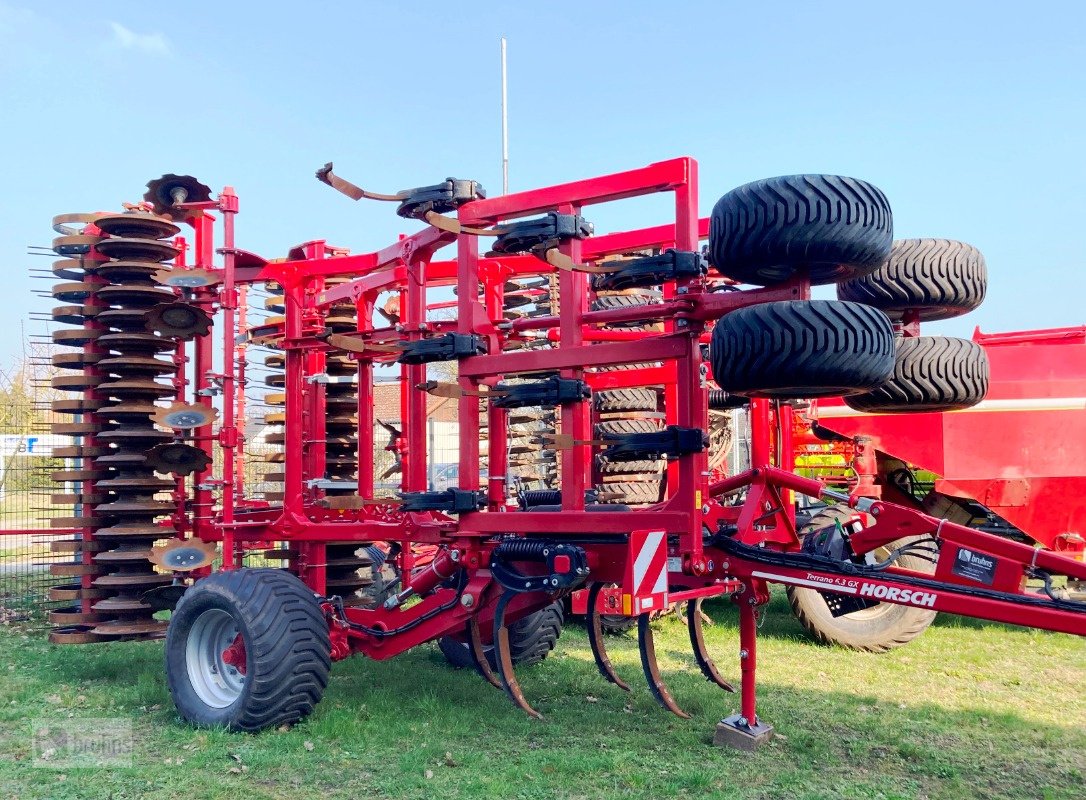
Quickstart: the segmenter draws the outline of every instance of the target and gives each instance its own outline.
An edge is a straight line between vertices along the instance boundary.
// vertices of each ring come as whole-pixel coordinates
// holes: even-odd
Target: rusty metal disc
[[[51,495],[51,503],[55,505],[72,505],[77,504],[94,505],[107,501],[107,495],[100,493],[78,492],[71,493],[59,493]]]
[[[103,325],[122,332],[131,331],[143,332],[147,308],[126,309],[118,308],[111,308],[96,315],[95,321]]]
[[[52,448],[52,456],[55,458],[91,458],[109,453],[109,448],[105,446],[74,445],[72,446],[64,446]]]
[[[52,287],[51,293],[54,298],[66,302],[82,302],[99,290],[107,287],[102,284],[98,284],[83,282],[66,282],[57,284]]]
[[[68,258],[55,260],[51,266],[51,273],[58,278],[67,280],[80,281],[100,262],[85,262],[79,259],[72,259]]]
[[[95,509],[95,513],[114,517],[129,516],[135,516],[152,517],[166,515],[176,510],[176,504],[170,501],[121,499],[113,502],[98,505]],[[112,491],[116,487],[110,487]]]
[[[52,423],[50,427],[52,433],[58,435],[83,436],[96,434],[102,431],[105,426],[97,423],[79,422],[81,423]]]
[[[280,314],[285,312],[285,302],[282,295],[275,295],[265,298],[264,305],[265,309],[271,311],[279,312]]]
[[[143,199],[152,204],[155,214],[166,215],[175,220],[185,219],[196,211],[176,207],[180,204],[206,202],[211,199],[211,189],[192,176],[171,174],[170,173],[152,180],[146,184],[147,190]]]
[[[201,449],[190,445],[178,443],[157,445],[146,453],[146,464],[157,472],[179,475],[188,475],[206,470],[212,461],[211,457]]]
[[[143,281],[153,280],[153,276],[164,268],[161,264],[156,262],[119,260],[99,263],[94,270],[94,274],[109,281],[118,283],[128,281]]]
[[[264,422],[268,425],[280,425],[285,424],[285,412],[272,412],[264,415]]]
[[[64,329],[53,331],[51,336],[54,344],[69,346],[83,346],[104,336],[106,332],[102,330],[94,329],[80,328],[78,329]]]
[[[201,288],[215,285],[221,282],[221,276],[211,271],[203,269],[194,269],[172,268],[170,269],[160,269],[153,274],[152,278],[156,283],[168,287],[190,289]]]
[[[51,401],[50,406],[51,410],[57,413],[74,414],[93,413],[105,405],[106,401],[98,400],[91,400],[84,397]]]
[[[275,388],[280,388],[285,386],[285,373],[273,373],[266,376],[264,383],[268,386]]]
[[[175,489],[175,482],[168,479],[153,477],[118,477],[99,481],[95,484],[97,488],[112,492],[153,493]],[[142,454],[138,454],[141,459],[147,458]]]
[[[96,541],[85,539],[71,539],[69,540],[55,540],[50,543],[50,551],[54,553],[67,553],[72,554],[86,552],[98,552],[101,548],[101,544]]]
[[[52,249],[56,254],[67,257],[86,255],[98,244],[103,241],[102,237],[90,235],[76,234],[58,236],[52,240]]]
[[[52,576],[57,577],[70,577],[99,576],[103,572],[101,568],[93,564],[65,563],[55,563],[50,565],[49,571]]]
[[[73,352],[64,352],[52,354],[51,362],[54,367],[70,369],[81,369],[94,364],[102,357],[100,354],[93,353]]]
[[[56,482],[73,481],[83,481],[94,480],[103,477],[107,474],[105,470],[79,469],[74,470],[62,470],[51,472],[51,479]]]
[[[77,627],[64,627],[51,630],[48,635],[49,644],[66,645],[96,643],[104,640],[102,636],[94,633],[88,629]]]
[[[83,612],[79,606],[74,606],[57,609],[49,612],[48,621],[51,625],[64,626],[69,626],[95,624],[106,620],[107,616],[91,612]]]
[[[94,611],[106,614],[129,614],[154,611],[153,607],[139,598],[125,595],[117,595],[112,597],[108,597],[98,602],[93,605]]]
[[[98,438],[103,441],[115,442],[119,443],[130,442],[140,445],[151,445],[156,442],[160,442],[172,440],[173,434],[169,432],[159,430],[155,428],[132,425],[125,425],[102,433]]]
[[[176,342],[150,333],[107,333],[100,331],[95,331],[96,334],[100,334],[98,344],[111,350],[127,353],[132,352],[156,352],[176,349]]]
[[[264,365],[270,368],[277,369],[281,369],[285,367],[285,358],[283,354],[279,353],[274,353],[266,356],[264,360]]]
[[[162,239],[178,235],[181,229],[168,219],[145,212],[136,211],[117,214],[107,214],[96,217],[94,221],[95,226],[104,233],[115,237],[132,238]]]
[[[176,372],[177,368],[173,361],[167,361],[148,356],[127,355],[118,357],[114,356],[100,360],[98,364],[99,368],[112,374],[123,375],[133,374],[148,375],[163,375]]]
[[[55,215],[52,219],[51,226],[56,233],[62,235],[76,235],[81,233],[87,225],[93,224],[102,214],[101,212],[71,212]]]
[[[181,252],[175,245],[150,239],[116,237],[99,240],[95,246],[98,252],[112,259],[125,260],[143,260],[157,262],[173,259]],[[64,256],[68,253],[59,253]]]
[[[171,302],[157,305],[149,310],[145,323],[146,330],[158,332],[162,336],[186,340],[205,335],[210,331],[212,323],[211,317],[203,310],[190,304],[181,302]]]
[[[65,374],[56,376],[50,379],[50,384],[52,388],[65,391],[83,391],[94,388],[103,382],[104,378],[98,376],[78,375],[69,375]]]
[[[176,394],[176,389],[172,385],[158,383],[149,379],[120,379],[100,384],[98,388],[102,394],[121,399],[143,398],[154,399],[168,397]]]
[[[160,638],[165,635],[169,622],[152,619],[142,620],[135,620],[119,620],[102,623],[93,628],[91,632],[99,637],[128,636],[138,636],[154,638]]]
[[[149,402],[127,402],[108,406],[99,410],[98,414],[100,418],[121,422],[146,422],[159,407]]]
[[[285,393],[267,393],[264,398],[264,402],[269,405],[275,406],[284,405],[285,403]]]
[[[104,523],[102,518],[87,514],[83,515],[69,516],[51,518],[50,522],[51,528],[95,528]]]
[[[285,463],[286,460],[285,453],[279,452],[281,453],[271,453],[265,454],[262,460],[266,463]]]
[[[106,307],[90,305],[66,305],[54,307],[51,311],[51,317],[54,322],[75,325],[81,325],[89,319],[95,318],[97,314],[104,310]]]
[[[154,547],[149,557],[154,564],[172,571],[190,571],[211,565],[218,554],[215,545],[196,539],[172,539],[167,542]]]
[[[150,523],[144,523],[127,521],[105,528],[101,528],[95,531],[96,539],[108,538],[129,539],[149,539],[166,538],[174,535],[173,529]]]
[[[151,560],[151,547],[127,546],[123,546],[116,548],[101,552],[93,556],[95,564],[106,564],[125,563],[139,561],[146,561]]]
[[[285,480],[285,472],[268,472],[263,475],[264,480],[272,483],[281,482]]]
[[[99,577],[94,580],[94,585],[99,588],[115,588],[152,587],[172,583],[174,578],[170,575],[147,571],[120,571]]]
[[[103,598],[109,596],[110,592],[106,590],[83,586],[77,583],[54,586],[50,588],[47,593],[48,600],[58,602],[70,601],[87,599],[92,600]]]
[[[146,459],[142,452],[122,452],[112,448],[109,454],[94,459],[94,463],[95,467],[100,469],[111,468],[121,469],[142,467]],[[103,477],[108,473],[102,472]]]
[[[119,284],[101,287],[94,295],[99,303],[106,303],[119,306],[149,308],[158,304],[174,302],[175,296],[172,291],[152,285]]]

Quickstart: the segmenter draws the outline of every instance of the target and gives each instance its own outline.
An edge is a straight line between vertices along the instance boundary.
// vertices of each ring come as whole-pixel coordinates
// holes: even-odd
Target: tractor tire
[[[895,241],[888,261],[870,274],[837,284],[838,299],[863,303],[879,308],[893,320],[901,320],[907,311],[916,310],[921,321],[942,320],[959,316],[975,309],[984,301],[987,287],[987,271],[984,257],[975,247],[962,242],[940,239],[909,239]]]
[[[600,504],[618,504],[634,506],[652,505],[661,502],[664,484],[662,475],[654,475],[647,480],[604,483],[597,486]]]
[[[530,666],[542,662],[556,645],[561,633],[564,622],[563,603],[553,603],[547,607],[521,618],[508,627],[512,661],[515,666]],[[439,650],[450,665],[457,669],[475,668],[466,643],[453,636],[445,636],[438,640]],[[484,651],[491,668],[497,667],[492,645],[484,645]]]
[[[892,375],[894,367],[894,336],[890,322],[882,312],[865,305],[826,300],[773,302],[745,307],[727,314],[717,322],[712,335],[710,354],[714,379],[724,392],[753,397],[804,398],[854,394],[875,389]]]
[[[824,645],[837,645],[851,649],[875,653],[883,653],[907,643],[921,634],[931,623],[937,613],[913,607],[881,602],[869,608],[834,618],[825,600],[819,590],[787,587],[787,595],[793,612],[800,623],[812,638]],[[840,520],[854,516],[856,512],[845,505],[834,505],[826,508],[814,515],[798,532],[800,536],[813,535]],[[934,572],[934,565],[922,559],[911,556],[902,556],[897,562],[902,567],[930,574]]]
[[[767,179],[743,185],[725,194],[715,205],[710,220],[710,263],[724,276],[743,283],[768,285],[785,281],[798,274],[806,274],[812,284],[825,284],[858,277],[877,269],[890,255],[893,238],[892,213],[885,195],[873,185],[857,179],[828,175],[795,175]]]
[[[299,721],[312,712],[327,686],[331,663],[328,624],[312,591],[297,577],[277,569],[242,569],[215,573],[199,581],[183,595],[171,617],[165,644],[167,683],[178,712],[184,719],[198,726],[222,726],[233,731],[253,732]],[[246,664],[241,671],[225,662],[223,655],[240,634]]]
[[[983,400],[987,392],[989,379],[989,363],[984,348],[967,339],[934,336],[898,339],[893,376],[875,390],[845,398],[847,405],[858,411],[874,413],[910,413],[947,411],[971,407]]]
[[[637,473],[651,475],[657,475],[663,472],[666,465],[666,460],[611,461],[601,456],[597,462],[600,474],[609,475]]]
[[[618,435],[648,433],[661,431],[661,426],[656,420],[628,419],[621,419],[598,422],[595,427],[595,434],[597,438],[609,435]]]
[[[595,394],[595,406],[597,411],[602,413],[628,411],[656,411],[658,407],[658,394],[655,390],[642,388],[621,389],[600,391]]]

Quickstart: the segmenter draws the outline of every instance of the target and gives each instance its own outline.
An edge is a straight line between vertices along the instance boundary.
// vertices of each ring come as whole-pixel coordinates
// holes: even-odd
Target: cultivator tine
[[[683,711],[675,702],[662,679],[656,658],[652,631],[650,625],[650,614],[644,613],[638,617],[638,643],[643,670],[651,692],[657,701],[665,708],[681,718],[689,719],[690,715]]]
[[[605,584],[596,582],[590,587],[587,600],[588,606],[588,621],[587,630],[592,653],[597,667],[601,675],[608,681],[625,691],[630,691],[630,686],[617,676],[607,653],[604,641],[604,636],[597,603],[600,592]]]
[[[427,211],[423,218],[429,225],[444,231],[455,234],[466,234],[478,236],[498,236],[506,231],[502,227],[488,229],[463,225],[456,219],[438,213],[434,211]]]
[[[493,644],[497,669],[501,684],[506,693],[515,704],[529,715],[537,719],[542,719],[542,715],[529,705],[516,678],[512,661],[508,629],[505,624],[505,613],[509,600],[516,595],[505,591],[498,602],[495,610],[494,623],[494,640]]]
[[[466,624],[468,650],[476,670],[485,680],[496,688],[503,689],[503,685],[494,674],[484,651],[477,617],[472,616]]]
[[[542,253],[542,260],[559,270],[599,274],[612,272],[619,268],[617,265],[606,266],[602,265],[578,264],[558,249],[553,247]]]
[[[735,687],[721,677],[714,662],[707,652],[703,635],[703,617],[701,608],[702,598],[697,598],[689,602],[687,610],[687,621],[690,639],[696,663],[704,676],[709,680],[728,692],[736,692]]]
[[[404,192],[393,194],[381,194],[367,191],[356,185],[337,176],[332,172],[333,162],[329,162],[316,172],[317,179],[356,201],[364,198],[374,200],[394,202],[403,201],[408,195]]]

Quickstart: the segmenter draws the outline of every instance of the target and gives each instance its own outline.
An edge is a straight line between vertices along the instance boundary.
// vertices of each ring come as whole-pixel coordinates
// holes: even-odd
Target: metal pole
[[[507,43],[505,37],[501,37],[500,42],[501,64],[501,115],[502,137],[502,161],[503,183],[503,194],[507,194],[509,190],[509,184],[508,169],[509,165],[508,144],[507,92]]]

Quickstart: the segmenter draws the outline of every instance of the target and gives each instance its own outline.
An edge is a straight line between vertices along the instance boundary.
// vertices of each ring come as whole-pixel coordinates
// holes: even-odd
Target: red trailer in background
[[[865,438],[876,453],[879,484],[887,498],[899,501],[909,494],[909,469],[935,473],[934,497],[925,498],[925,506],[946,511],[942,515],[960,522],[969,514],[968,501],[975,501],[1029,537],[1047,547],[1083,558],[1086,551],[1086,326],[987,334],[977,329],[972,339],[985,349],[990,363],[990,383],[986,400],[968,409],[940,413],[874,414],[856,411],[837,398],[819,401],[813,415],[821,427],[849,439]]]

